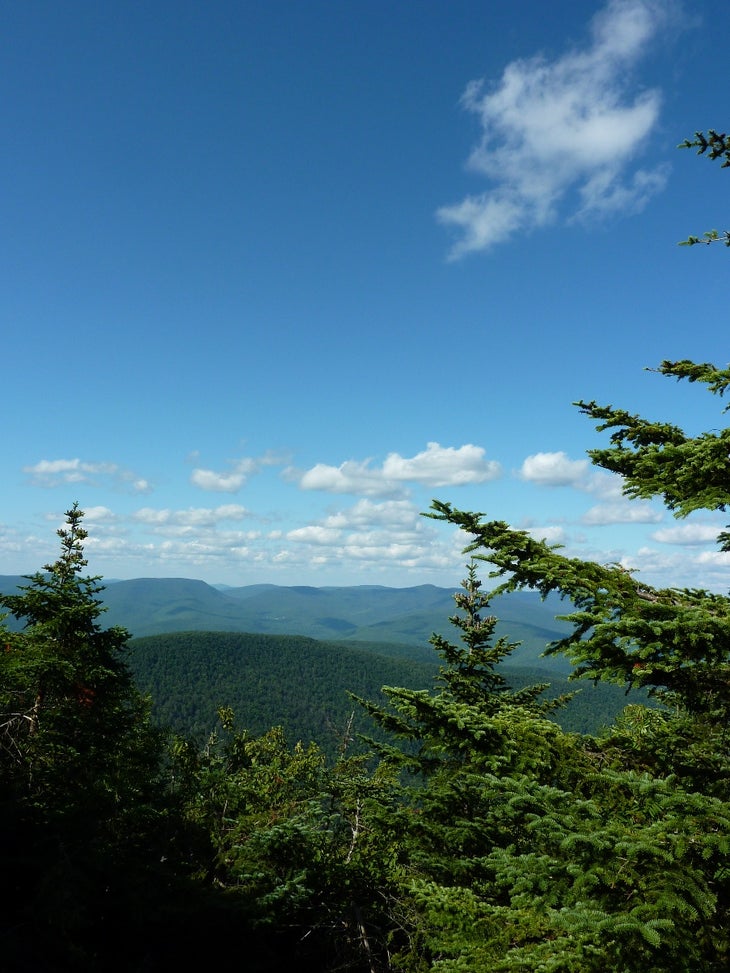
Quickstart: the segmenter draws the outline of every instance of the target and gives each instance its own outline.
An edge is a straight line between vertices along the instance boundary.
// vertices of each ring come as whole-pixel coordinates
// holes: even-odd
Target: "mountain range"
[[[282,635],[299,635],[325,641],[389,644],[389,653],[433,662],[433,651],[428,642],[434,632],[450,637],[449,617],[455,612],[453,596],[457,589],[426,585],[398,588],[379,586],[321,587],[260,584],[220,589],[199,580],[176,578],[143,578],[108,582],[100,597],[106,608],[103,624],[124,626],[134,637],[189,631],[241,632]],[[495,599],[491,609],[499,619],[497,633],[522,643],[510,659],[514,665],[544,665],[555,671],[568,672],[571,664],[561,657],[539,659],[546,645],[566,632],[566,626],[554,617],[567,608],[558,601],[543,602],[534,592],[520,592]],[[0,593],[14,593],[18,586],[28,582],[20,576],[0,576]],[[16,628],[12,618],[5,623]]]
[[[272,725],[283,725],[293,739],[316,740],[327,749],[333,745],[332,728],[343,728],[353,707],[347,691],[373,699],[384,684],[420,688],[432,685],[441,661],[428,641],[434,632],[458,642],[458,634],[448,619],[455,611],[454,589],[425,585],[402,588],[378,586],[327,587],[259,585],[219,589],[200,580],[141,578],[125,581],[108,581],[99,596],[107,610],[100,620],[104,626],[121,625],[131,633],[127,659],[140,688],[154,700],[153,715],[164,724],[202,738],[215,724],[217,706],[230,704],[248,728],[260,733]],[[581,690],[557,718],[567,728],[587,733],[610,723],[627,701],[621,686],[566,683],[572,665],[562,656],[542,656],[547,644],[565,635],[568,626],[554,617],[571,607],[556,600],[542,601],[535,592],[519,592],[494,599],[490,608],[498,618],[497,633],[520,645],[504,662],[502,671],[511,686],[549,682],[551,695]],[[14,594],[28,579],[16,576],[0,576],[0,594]],[[9,616],[4,624],[17,630],[21,623]]]

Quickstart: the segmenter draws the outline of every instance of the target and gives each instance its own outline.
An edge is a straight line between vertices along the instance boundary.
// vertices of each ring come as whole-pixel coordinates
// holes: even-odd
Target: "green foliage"
[[[730,429],[703,433],[694,437],[687,436],[681,428],[670,424],[651,422],[622,410],[583,401],[576,403],[583,413],[598,421],[598,431],[612,429],[610,448],[589,450],[589,455],[595,464],[626,477],[625,494],[633,498],[662,497],[668,508],[678,516],[685,516],[698,509],[724,510],[730,499],[728,452],[730,448]],[[676,362],[663,361],[658,370],[663,375],[705,384],[711,392],[722,395],[730,383],[730,370],[721,370],[710,364],[697,364],[683,360]]]
[[[384,683],[424,684],[431,681],[436,665],[367,652],[349,644],[325,643],[298,636],[211,632],[187,632],[131,640],[129,662],[139,685],[155,699],[154,718],[203,743],[217,722],[216,710],[222,703],[232,708],[250,733],[263,734],[273,725],[281,724],[290,740],[315,741],[331,757],[336,756],[342,729],[353,710],[347,691],[375,697]]]
[[[224,632],[190,632],[131,639],[126,659],[139,687],[153,698],[152,718],[185,736],[192,736],[202,745],[217,722],[216,711],[221,704],[229,705],[250,733],[263,734],[273,725],[282,725],[288,740],[317,743],[329,758],[336,757],[342,728],[353,709],[347,692],[373,700],[382,700],[381,687],[388,684],[414,689],[430,685],[439,667],[435,656],[430,663],[385,655],[391,647],[382,645],[363,649],[361,643],[321,642],[303,637]],[[623,689],[605,684],[587,686],[564,707],[551,715],[565,728],[590,733],[610,724],[627,703]],[[509,662],[500,669],[513,686],[551,682],[547,695],[564,694],[570,689],[559,665],[548,671]]]
[[[722,779],[714,781],[717,797],[695,788],[698,768],[683,766],[682,783],[676,769],[691,762],[687,754],[671,756],[680,731],[690,739],[689,716],[635,706],[608,736],[600,739],[565,733],[548,718],[537,687],[516,692],[507,687],[498,668],[512,646],[494,638],[494,622],[472,566],[457,601],[462,612],[451,619],[463,635],[459,644],[435,636],[434,642],[445,663],[435,692],[386,689],[390,708],[364,703],[371,715],[409,746],[379,748],[385,763],[406,771],[401,800],[402,901],[410,917],[411,934],[394,961],[398,969],[458,971],[666,971],[723,970],[727,965],[726,868],[730,846],[730,812]],[[464,514],[436,504],[436,513],[459,523]],[[501,550],[491,548],[482,557],[501,566]],[[466,528],[479,544],[478,522],[468,518]],[[553,569],[562,556],[550,549]],[[534,554],[544,560],[549,555],[540,547]]]
[[[527,588],[564,597],[573,607],[565,617],[573,629],[548,650],[567,654],[576,665],[575,676],[646,687],[662,705],[653,710],[635,704],[599,739],[556,734],[541,740],[535,715],[511,720],[507,735],[519,755],[527,748],[532,760],[505,760],[506,742],[492,735],[491,777],[481,776],[482,806],[469,773],[450,780],[450,794],[473,794],[461,837],[477,834],[481,842],[466,865],[445,866],[448,857],[426,853],[427,875],[414,886],[426,916],[427,939],[437,968],[445,970],[642,970],[665,971],[724,970],[728,962],[728,854],[730,850],[730,769],[727,750],[727,728],[730,715],[730,598],[697,589],[654,589],[619,566],[582,561],[503,523],[435,501],[431,516],[461,527],[470,538],[466,551],[476,560],[488,563],[497,583],[491,595]],[[589,452],[595,465],[622,474],[627,496],[661,497],[677,517],[698,509],[725,510],[730,430],[690,438],[674,425],[652,423],[615,408],[579,403],[580,408],[612,433],[610,447]],[[730,372],[684,361],[660,365],[660,374],[700,383],[721,396],[730,381]],[[443,903],[458,901],[468,887],[472,923],[460,934]],[[461,728],[442,722],[444,749],[462,750]],[[426,786],[429,796],[439,782],[439,801],[446,795],[436,773]],[[486,696],[479,710],[492,713],[495,701]],[[444,807],[456,822],[456,803]]]
[[[113,912],[136,884],[148,884],[164,813],[159,777],[161,739],[148,720],[148,704],[139,696],[121,655],[128,635],[122,630],[101,628],[98,579],[80,576],[84,567],[82,513],[76,504],[67,513],[66,527],[58,530],[62,550],[58,560],[30,578],[20,594],[0,597],[0,605],[26,624],[22,632],[3,633],[4,651],[0,655],[0,824],[5,884],[14,906],[4,914],[11,932],[6,948],[11,953],[20,936],[72,956],[78,969],[91,962],[104,930],[114,927]]]
[[[317,745],[289,747],[281,727],[257,737],[235,730],[232,711],[221,710],[222,733],[214,732],[202,752],[178,742],[173,767],[188,823],[206,836],[207,858],[199,856],[200,877],[224,890],[253,934],[277,944],[278,967],[316,964],[316,970],[373,968],[388,954],[383,919],[388,913],[395,842],[387,811],[392,811],[393,777],[383,767],[371,773],[365,757],[347,757],[350,726],[346,727],[340,756],[331,767]]]
[[[685,139],[678,148],[696,148],[699,155],[704,155],[711,160],[722,159],[721,168],[730,167],[730,140],[724,133],[720,134],[711,128],[706,135],[699,131],[695,133],[694,139]],[[730,248],[730,231],[724,231],[720,233],[716,230],[706,231],[701,237],[691,235],[685,240],[681,241],[679,245],[690,246],[702,243],[708,245],[714,242],[720,241]]]
[[[129,769],[125,760],[143,760],[147,746],[153,764],[156,756],[146,716],[146,705],[137,692],[121,655],[129,635],[122,628],[103,629],[98,621],[103,609],[97,596],[101,589],[97,579],[79,576],[86,564],[82,546],[86,533],[81,525],[82,513],[76,504],[67,514],[67,527],[58,531],[62,551],[58,560],[30,578],[20,594],[0,597],[0,605],[26,623],[23,633],[7,633],[2,663],[3,769],[32,801],[38,794],[46,807],[51,792],[57,812],[66,814],[81,795],[93,790],[110,812],[120,804],[119,789]],[[110,740],[124,741],[126,747],[110,746]]]

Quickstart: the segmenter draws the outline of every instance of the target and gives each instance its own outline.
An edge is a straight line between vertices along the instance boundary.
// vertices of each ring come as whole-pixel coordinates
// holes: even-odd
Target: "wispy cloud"
[[[147,493],[151,491],[151,483],[131,471],[110,462],[89,462],[74,458],[70,459],[42,460],[34,465],[23,467],[23,472],[29,476],[33,485],[48,488],[52,488],[71,484],[102,485],[109,485],[136,493]]]
[[[647,51],[667,16],[670,5],[652,0],[612,0],[591,22],[591,39],[583,49],[573,49],[553,61],[539,55],[509,63],[498,82],[471,81],[462,98],[463,106],[478,117],[483,134],[468,158],[468,168],[491,181],[491,189],[437,210],[437,220],[460,231],[460,236],[450,252],[451,259],[486,250],[520,232],[556,221],[561,215],[564,219],[639,211],[666,184],[666,167],[630,170],[630,166],[658,120],[661,98],[658,89],[629,89],[630,70]],[[571,192],[576,195],[567,203],[565,197]]]
[[[567,487],[592,495],[602,501],[589,509],[580,517],[580,523],[587,526],[604,526],[614,524],[635,524],[658,523],[663,519],[663,512],[656,510],[650,503],[627,499],[623,494],[623,478],[615,474],[596,469],[586,460],[573,460],[563,451],[551,452],[542,452],[526,457],[518,473],[519,478],[536,485],[550,488]]]
[[[141,508],[133,514],[133,520],[155,528],[173,526],[190,528],[211,527],[223,521],[239,521],[249,516],[248,512],[245,507],[237,504],[226,504],[213,508],[191,508],[180,510],[169,509]]]
[[[284,461],[272,453],[268,453],[261,457],[245,457],[230,461],[228,470],[222,471],[215,471],[210,469],[196,468],[192,471],[190,478],[191,484],[201,489],[214,492],[223,492],[234,493],[239,491],[247,482],[251,476],[259,472],[264,466],[279,465]]]
[[[290,470],[287,476],[298,480],[301,489],[318,490],[334,493],[360,494],[364,496],[385,496],[401,494],[403,483],[415,483],[427,486],[455,486],[484,482],[498,477],[501,473],[500,463],[487,459],[483,448],[470,444],[459,447],[442,447],[439,443],[429,442],[425,451],[409,458],[391,452],[380,467],[373,467],[369,459],[363,461],[349,460],[338,466],[318,464],[303,473]]]

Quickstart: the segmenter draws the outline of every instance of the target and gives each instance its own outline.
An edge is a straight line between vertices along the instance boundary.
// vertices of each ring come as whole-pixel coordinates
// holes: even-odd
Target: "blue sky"
[[[62,512],[76,499],[87,513],[89,569],[106,577],[183,576],[219,583],[453,585],[463,576],[463,536],[420,516],[435,496],[563,543],[568,553],[638,568],[648,582],[728,588],[728,562],[713,542],[722,520],[707,513],[676,522],[656,504],[626,503],[616,480],[590,467],[584,453],[602,439],[570,403],[584,397],[681,424],[692,433],[726,424],[720,403],[697,387],[679,385],[643,370],[668,357],[727,363],[727,255],[724,247],[678,248],[677,240],[724,223],[730,175],[676,145],[693,131],[727,124],[726,46],[730,25],[727,0],[581,2],[530,0],[184,2],[26,2],[0,13],[0,85],[4,146],[0,158],[0,310],[4,349],[3,508],[0,523],[0,574],[28,573],[54,556]]]

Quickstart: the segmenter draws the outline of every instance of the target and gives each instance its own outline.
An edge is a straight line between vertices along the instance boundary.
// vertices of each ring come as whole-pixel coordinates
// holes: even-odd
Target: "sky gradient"
[[[590,467],[584,451],[604,441],[571,403],[590,398],[698,431],[728,424],[720,400],[643,370],[665,359],[690,358],[726,366],[728,254],[724,247],[679,248],[677,241],[724,223],[730,174],[676,145],[695,130],[727,125],[726,41],[730,34],[727,0],[586,2],[527,0],[233,2],[25,2],[0,13],[0,85],[5,145],[0,158],[0,311],[4,348],[3,509],[0,518],[0,574],[29,573],[56,555],[55,531],[73,500],[87,512],[89,570],[109,578],[184,576],[219,583],[454,585],[463,575],[465,537],[421,516],[434,496],[547,537],[575,556],[625,563],[652,584],[728,588],[730,559],[715,549],[723,518],[701,513],[677,522],[657,504],[625,501],[619,480]]]

